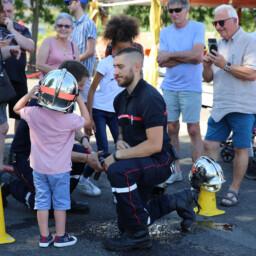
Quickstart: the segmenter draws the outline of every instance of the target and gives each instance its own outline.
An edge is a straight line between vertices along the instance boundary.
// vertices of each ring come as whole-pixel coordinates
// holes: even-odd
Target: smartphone
[[[218,51],[218,49],[217,40],[214,38],[209,38],[208,40],[208,44],[209,52],[214,55],[217,55],[211,51],[213,50]]]
[[[3,40],[3,41],[7,40],[11,40],[10,41],[16,36],[13,34],[8,34]]]

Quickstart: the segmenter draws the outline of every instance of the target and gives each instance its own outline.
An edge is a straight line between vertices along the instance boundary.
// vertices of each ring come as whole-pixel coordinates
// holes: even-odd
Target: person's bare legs
[[[9,127],[7,122],[6,122],[2,124],[0,124],[0,169],[4,168],[3,167],[4,156],[5,140],[6,135],[8,131],[8,129]]]
[[[234,162],[233,169],[233,179],[232,183],[229,188],[229,190],[233,190],[238,193],[239,193],[239,189],[245,174],[247,169],[248,163],[248,148],[234,148],[235,152]],[[230,205],[231,201],[227,199],[223,199],[222,202]],[[233,194],[229,193],[226,195],[229,197],[233,196]],[[234,196],[233,200],[236,202],[237,200]]]
[[[205,140],[203,143],[204,147],[204,150],[203,155],[211,158],[217,162],[218,160],[218,149],[220,145],[220,142],[212,141]]]
[[[37,216],[40,232],[40,233],[42,236],[46,236],[46,237],[50,235],[48,225],[49,214],[49,210],[37,210]]]
[[[63,236],[65,233],[66,217],[66,210],[54,210],[54,214],[56,229],[56,235],[59,236]]]
[[[187,126],[187,130],[190,137],[191,143],[192,159],[193,163],[202,155],[203,151],[203,142],[201,136],[200,128],[200,124],[198,123],[188,123]]]
[[[168,122],[167,126],[168,128],[168,133],[171,138],[171,143],[176,149],[178,153],[179,156],[180,154],[180,150],[179,135],[180,125],[179,121],[174,121],[172,122]],[[180,161],[178,160],[175,161],[176,170],[177,172],[181,172],[180,165]]]

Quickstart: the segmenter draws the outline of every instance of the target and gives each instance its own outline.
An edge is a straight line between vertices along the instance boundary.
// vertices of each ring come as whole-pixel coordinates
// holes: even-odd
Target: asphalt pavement
[[[180,226],[180,218],[175,211],[153,224],[150,228],[150,232],[153,242],[153,246],[151,250],[130,252],[128,253],[115,253],[107,251],[103,248],[102,241],[107,237],[113,237],[119,233],[116,224],[115,204],[114,204],[110,186],[105,174],[103,173],[98,181],[91,180],[103,191],[101,195],[97,197],[89,197],[82,194],[78,191],[74,191],[71,197],[78,201],[88,202],[90,206],[90,213],[86,214],[67,213],[67,231],[79,239],[76,245],[64,248],[55,248],[51,246],[48,248],[38,248],[38,239],[39,231],[36,218],[36,213],[32,210],[27,208],[10,196],[8,198],[8,206],[4,210],[6,232],[17,240],[13,243],[0,245],[0,256],[39,255],[37,256],[45,255],[86,256],[116,255],[163,256],[178,255],[188,256],[218,255],[227,256],[234,255],[255,256],[256,254],[256,180],[252,180],[244,179],[240,190],[239,203],[236,207],[225,208],[219,205],[221,198],[226,195],[227,190],[232,178],[232,172],[233,162],[227,163],[220,160],[219,162],[224,171],[227,182],[223,184],[221,191],[216,194],[217,207],[222,210],[226,210],[226,214],[210,217],[198,215],[195,223],[190,232],[182,232]],[[189,186],[188,174],[192,165],[189,139],[187,134],[185,125],[181,125],[180,141],[181,143],[181,166],[183,173],[183,181],[168,186],[166,193],[171,193]],[[13,120],[9,120],[10,129],[6,138],[5,162],[7,165],[7,157],[11,142],[13,138]],[[207,120],[209,116],[209,109],[202,108],[201,117],[201,125],[202,137],[204,137],[207,126]],[[50,230],[54,235],[54,220],[50,218],[49,223]],[[38,80],[29,80],[29,87],[36,84]],[[109,135],[110,149],[113,149],[113,141]],[[92,144],[95,150],[95,139],[92,137]]]

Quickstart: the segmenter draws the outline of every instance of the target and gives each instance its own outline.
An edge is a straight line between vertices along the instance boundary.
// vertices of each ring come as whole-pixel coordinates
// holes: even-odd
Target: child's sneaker
[[[42,247],[47,247],[52,243],[54,242],[54,238],[50,232],[49,236],[45,237],[47,236],[44,236],[40,235],[39,240],[39,246]]]
[[[55,247],[63,247],[72,245],[76,244],[77,240],[78,239],[74,236],[71,236],[67,233],[65,233],[64,236],[57,236],[56,234],[54,244]]]

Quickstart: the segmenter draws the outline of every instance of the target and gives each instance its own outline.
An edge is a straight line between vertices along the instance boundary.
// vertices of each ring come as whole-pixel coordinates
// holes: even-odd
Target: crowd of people
[[[181,228],[188,231],[196,218],[192,206],[198,191],[191,189],[184,189],[173,194],[162,194],[151,200],[152,191],[156,185],[164,183],[170,184],[183,180],[179,159],[175,150],[180,154],[179,134],[181,114],[191,141],[192,163],[203,155],[218,161],[218,149],[221,142],[226,140],[232,131],[235,154],[232,183],[220,204],[227,207],[234,206],[239,202],[239,189],[248,165],[248,149],[251,143],[251,136],[255,123],[256,106],[254,102],[256,97],[256,38],[241,29],[236,9],[229,5],[222,5],[216,8],[213,24],[221,38],[217,43],[216,49],[203,54],[205,47],[205,24],[187,19],[190,6],[188,0],[169,0],[167,6],[172,24],[161,30],[157,61],[160,67],[166,67],[166,73],[161,86],[163,96],[143,79],[143,46],[133,41],[139,33],[139,23],[137,19],[123,15],[112,17],[107,24],[103,36],[109,43],[106,50],[106,56],[97,65],[95,74],[93,74],[97,31],[95,24],[86,14],[88,0],[76,1],[63,0],[68,5],[69,13],[60,13],[55,22],[56,37],[45,38],[38,52],[36,66],[41,73],[40,84],[28,92],[25,70],[26,66],[26,52],[34,51],[34,43],[28,28],[13,21],[13,0],[1,0],[0,5],[0,38],[13,33],[14,39],[0,41],[1,56],[5,61],[4,67],[16,93],[16,97],[10,102],[0,103],[0,177],[4,207],[8,204],[7,198],[9,194],[29,208],[37,210],[37,216],[40,233],[39,247],[47,247],[53,243],[56,248],[76,244],[77,238],[68,234],[65,227],[67,210],[88,212],[89,208],[88,204],[74,201],[69,197],[77,186],[86,195],[100,195],[101,191],[89,179],[93,172],[106,172],[116,201],[117,223],[121,234],[119,238],[107,238],[104,242],[105,248],[112,251],[122,251],[151,248],[152,244],[147,227],[163,216],[175,210],[182,219]],[[213,81],[213,106],[206,135],[203,142],[200,127],[200,116],[202,97],[202,78],[207,82]],[[9,104],[9,117],[15,119],[14,135],[9,158],[13,164],[16,176],[11,176],[2,170],[3,166],[5,136],[8,130],[6,108]],[[49,231],[48,220],[51,211],[55,217],[56,231],[55,239]],[[109,152],[106,125],[110,129],[115,145],[114,153]],[[93,152],[90,140],[92,134],[96,137],[97,153]],[[103,167],[99,162],[98,156],[102,152],[108,153]],[[81,116],[71,113],[78,104]],[[82,144],[74,144],[74,139]]]

